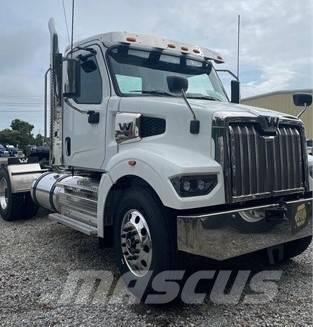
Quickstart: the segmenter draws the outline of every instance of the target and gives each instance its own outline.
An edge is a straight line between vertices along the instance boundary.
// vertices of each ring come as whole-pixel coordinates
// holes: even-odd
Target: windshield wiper
[[[164,95],[168,96],[172,96],[172,97],[176,95],[173,94],[165,91],[159,90],[132,90],[128,92],[136,93],[147,94],[156,95],[160,95],[160,96]]]
[[[169,96],[173,97],[177,96],[173,94],[172,93],[160,90],[132,90],[128,92],[135,93],[147,94],[163,96]],[[221,101],[221,100],[212,96],[201,95],[197,95],[187,94],[187,98],[194,99],[200,99],[217,101]]]
[[[193,95],[195,96],[188,94],[187,93],[187,98],[194,99],[202,99],[206,100],[221,101],[221,100],[217,98],[212,96],[200,95]]]

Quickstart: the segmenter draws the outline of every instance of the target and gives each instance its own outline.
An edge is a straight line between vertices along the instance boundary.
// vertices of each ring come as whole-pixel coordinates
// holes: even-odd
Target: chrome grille
[[[240,120],[240,122],[236,121],[223,122],[220,126],[213,126],[213,136],[215,140],[216,150],[216,160],[223,166],[225,182],[226,196],[228,202],[238,202],[242,201],[304,192],[306,188],[306,179],[305,168],[307,164],[303,153],[303,143],[305,139],[303,129],[300,124],[281,123],[273,133],[264,133],[261,125],[257,120],[249,121]]]

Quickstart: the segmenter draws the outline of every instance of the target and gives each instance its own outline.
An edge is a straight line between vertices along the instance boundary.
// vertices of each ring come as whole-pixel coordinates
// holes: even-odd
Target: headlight
[[[210,193],[214,189],[218,182],[216,173],[210,175],[206,175],[178,176],[174,177],[170,180],[175,189],[178,195],[182,197],[188,197],[206,195]]]

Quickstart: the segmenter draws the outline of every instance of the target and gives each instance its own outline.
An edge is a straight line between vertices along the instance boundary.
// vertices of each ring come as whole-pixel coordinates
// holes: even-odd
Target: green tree
[[[16,146],[16,145],[20,143],[21,136],[19,131],[8,129],[3,129],[5,130],[0,131],[0,144],[6,145],[8,144]]]
[[[12,129],[13,130],[20,132],[21,134],[25,136],[32,137],[32,135],[31,133],[34,127],[33,125],[29,124],[29,123],[19,119],[15,119],[11,122],[11,126],[10,126]]]
[[[35,138],[35,142],[34,144],[38,146],[40,146],[44,144],[44,138],[41,134],[37,134]]]
[[[25,152],[27,145],[32,144],[34,144],[35,141],[32,133],[31,133],[34,127],[33,125],[29,124],[29,123],[19,119],[14,119],[11,124],[11,126],[12,130],[18,133],[18,143],[21,149],[22,148]]]
[[[39,146],[44,144],[44,138],[41,134],[37,134],[35,138],[32,133],[34,126],[28,122],[18,119],[14,119],[10,124],[11,129],[5,129],[0,132],[0,144],[4,145],[8,144],[16,146],[17,145],[25,152],[27,148],[27,145],[35,145]],[[49,143],[49,139],[47,139],[47,143]]]

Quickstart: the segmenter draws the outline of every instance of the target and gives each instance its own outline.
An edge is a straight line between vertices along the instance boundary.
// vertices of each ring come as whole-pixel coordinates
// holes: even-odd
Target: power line
[[[14,103],[12,102],[8,103],[4,102],[0,102],[0,106],[27,106],[38,105],[36,106],[40,105],[44,105],[43,104],[42,102],[34,103],[18,102]]]
[[[0,114],[5,113],[41,113],[44,111],[42,110],[35,110],[29,111],[31,110],[26,111],[22,110],[18,110],[4,111],[0,110]]]
[[[13,95],[0,94],[0,98],[43,98],[43,96],[39,95]]]
[[[68,39],[69,44],[70,42],[70,35],[68,26],[67,17],[66,13],[64,0],[62,0],[63,11],[64,15],[65,22],[67,33]]]

